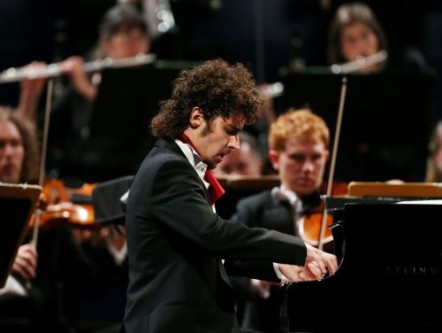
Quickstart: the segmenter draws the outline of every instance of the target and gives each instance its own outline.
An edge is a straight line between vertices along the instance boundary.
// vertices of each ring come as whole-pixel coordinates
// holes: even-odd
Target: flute
[[[359,59],[354,61],[342,64],[335,64],[330,67],[330,70],[335,74],[348,74],[360,71],[361,70],[368,66],[381,63],[387,60],[388,54],[384,49],[374,54]]]
[[[27,66],[18,68],[10,68],[5,70],[0,73],[0,83],[6,83],[15,82],[27,79],[35,79],[56,77],[63,74],[60,63],[53,63],[41,68],[31,68]],[[106,58],[84,63],[84,72],[96,72],[108,68],[116,68],[131,67],[153,63],[156,59],[156,56],[152,54],[139,54],[134,57],[117,59]]]

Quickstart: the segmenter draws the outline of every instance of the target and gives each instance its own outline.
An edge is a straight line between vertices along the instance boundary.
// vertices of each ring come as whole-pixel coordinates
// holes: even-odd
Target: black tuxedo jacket
[[[237,275],[271,279],[276,279],[271,262],[277,262],[304,265],[307,250],[300,239],[281,233],[260,228],[249,228],[242,224],[225,221],[215,214],[208,202],[208,195],[205,187],[194,168],[186,158],[176,143],[160,139],[142,163],[131,187],[127,207],[127,233],[129,264],[129,282],[124,323],[126,333],[172,333],[176,332],[229,333],[234,325],[234,313],[230,287],[224,278],[220,259],[225,259],[225,268],[229,275]],[[249,265],[230,264],[239,260]]]

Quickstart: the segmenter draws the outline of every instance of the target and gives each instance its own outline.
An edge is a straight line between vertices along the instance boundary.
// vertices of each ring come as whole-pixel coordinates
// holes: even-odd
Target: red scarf
[[[225,191],[219,182],[213,174],[208,168],[205,173],[204,180],[205,180],[210,184],[208,190],[211,205],[215,203],[225,192]],[[198,150],[190,139],[186,134],[182,133],[181,132],[180,138],[182,141],[188,144],[195,150],[197,154],[201,157],[201,155]]]

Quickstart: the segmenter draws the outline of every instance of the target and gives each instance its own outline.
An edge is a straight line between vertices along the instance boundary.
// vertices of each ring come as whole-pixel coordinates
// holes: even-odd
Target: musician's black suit
[[[177,144],[160,139],[143,162],[135,178],[129,194],[127,210],[127,233],[129,264],[129,280],[124,326],[126,333],[172,333],[176,332],[197,333],[229,333],[234,325],[234,311],[230,288],[222,277],[220,259],[226,259],[225,267],[229,274],[254,275],[258,278],[277,279],[271,261],[303,265],[306,257],[306,248],[301,240],[292,236],[259,228],[249,228],[239,223],[231,223],[222,219],[214,213],[208,202],[207,191],[202,181]],[[231,264],[230,259],[240,259],[249,260],[247,267]],[[258,265],[253,264],[251,260],[255,260]]]

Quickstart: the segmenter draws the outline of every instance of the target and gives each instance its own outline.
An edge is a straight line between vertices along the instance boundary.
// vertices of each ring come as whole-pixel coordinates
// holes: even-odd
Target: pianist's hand
[[[284,284],[292,282],[299,282],[303,281],[316,280],[317,278],[308,271],[307,272],[303,266],[290,265],[284,264],[278,264],[278,268],[281,274],[283,275],[281,279],[281,284]]]
[[[332,254],[322,251],[306,243],[307,251],[307,255],[304,267],[307,272],[320,279],[326,276],[334,275],[338,268],[338,264],[336,256]]]
[[[333,275],[336,272],[338,265],[336,256],[320,250],[306,243],[307,251],[307,256],[304,266],[299,266],[282,264],[278,264],[279,271],[282,273],[283,277],[281,281],[282,284],[290,282],[297,282],[304,281],[319,280],[327,276]]]

